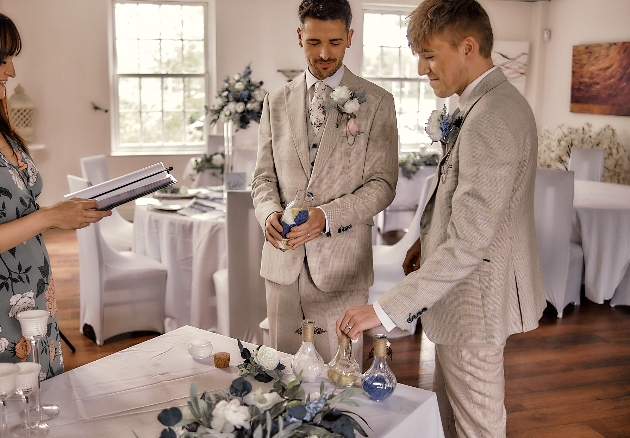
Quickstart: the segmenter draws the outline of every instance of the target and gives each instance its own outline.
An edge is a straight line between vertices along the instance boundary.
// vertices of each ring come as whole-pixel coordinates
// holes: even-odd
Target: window
[[[168,2],[126,1],[114,1],[114,53],[113,140],[112,153],[118,155],[196,153],[205,151],[204,119],[209,91],[207,2]]]
[[[440,150],[435,144],[431,148],[431,141],[424,130],[425,124],[432,111],[441,107],[446,102],[435,95],[426,77],[420,77],[417,72],[418,61],[409,48],[406,36],[406,13],[365,11],[364,15],[362,76],[391,92],[395,99],[401,152],[421,151],[427,148]]]

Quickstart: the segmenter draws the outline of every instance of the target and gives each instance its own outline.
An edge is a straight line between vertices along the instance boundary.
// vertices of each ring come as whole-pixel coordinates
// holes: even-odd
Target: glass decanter
[[[308,208],[312,205],[313,197],[312,193],[302,190],[298,190],[293,201],[288,204],[285,209],[280,220],[283,229],[281,233],[280,233],[283,238],[279,245],[284,249],[292,249],[287,243],[289,242],[286,236],[294,226],[302,225],[308,218]]]
[[[388,398],[393,392],[397,383],[395,376],[387,364],[387,349],[388,343],[386,335],[378,334],[373,337],[374,358],[370,367],[365,373],[362,380],[362,385],[363,389],[371,400],[378,401],[382,401]]]
[[[0,400],[3,406],[2,427],[0,430],[0,436],[8,436],[7,405],[5,401],[16,392],[16,384],[17,376],[20,370],[20,368],[15,363],[0,363]]]
[[[313,382],[320,376],[324,368],[324,362],[322,358],[315,348],[314,343],[315,322],[311,320],[304,320],[302,323],[302,344],[300,348],[293,358],[291,365],[293,372],[296,376],[300,375],[302,380],[308,382]]]
[[[339,343],[338,351],[335,356],[328,365],[328,370],[327,374],[332,383],[341,387],[351,387],[360,374],[360,368],[358,363],[352,356],[352,345],[350,337],[344,333]]]

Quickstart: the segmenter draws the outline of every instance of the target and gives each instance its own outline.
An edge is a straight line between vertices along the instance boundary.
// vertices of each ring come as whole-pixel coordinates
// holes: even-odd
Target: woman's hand
[[[83,228],[102,219],[104,217],[111,215],[111,211],[98,211],[97,201],[90,199],[72,198],[56,204],[52,206],[41,209],[46,214],[46,218],[49,223],[48,228],[56,228],[68,230]]]
[[[420,268],[421,248],[421,243],[419,237],[416,242],[410,247],[406,254],[406,256],[402,266],[405,275],[415,271]]]

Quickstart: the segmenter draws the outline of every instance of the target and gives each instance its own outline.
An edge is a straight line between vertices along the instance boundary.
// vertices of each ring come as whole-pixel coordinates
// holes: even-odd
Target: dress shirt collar
[[[345,66],[343,64],[333,75],[324,79],[323,82],[327,85],[332,89],[333,89],[339,86],[344,74],[345,70]],[[307,68],[306,71],[306,82],[307,90],[311,90],[314,84],[319,81]]]
[[[462,112],[472,92],[477,85],[489,74],[493,71],[498,68],[498,66],[494,66],[483,73],[467,86],[459,98],[457,106]]]

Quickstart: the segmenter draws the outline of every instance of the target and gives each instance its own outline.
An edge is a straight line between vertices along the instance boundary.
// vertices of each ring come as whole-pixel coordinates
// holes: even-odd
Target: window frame
[[[109,5],[109,39],[110,102],[111,114],[110,124],[111,136],[111,156],[165,155],[197,155],[205,152],[207,148],[208,126],[206,121],[203,128],[203,140],[198,144],[186,144],[180,143],[169,145],[160,145],[156,146],[144,144],[129,146],[121,145],[120,137],[119,91],[118,87],[119,79],[127,77],[136,78],[154,77],[167,79],[172,78],[188,78],[203,77],[205,81],[206,100],[205,105],[206,111],[210,104],[213,96],[216,92],[216,84],[211,79],[216,77],[216,13],[215,0],[110,0]],[[125,3],[166,5],[202,5],[204,9],[204,59],[203,64],[205,68],[203,73],[124,73],[120,74],[117,70],[116,34],[115,11],[116,5]]]
[[[369,13],[376,14],[386,14],[408,16],[417,6],[365,3],[362,8],[363,18],[365,21],[365,14]],[[435,152],[441,153],[441,149],[439,145],[428,141],[421,141],[411,144],[401,144],[399,135],[399,140],[398,144],[399,150],[399,154],[404,154],[414,152],[430,153]],[[406,77],[392,77],[372,76],[364,75],[362,71],[362,77],[370,81],[401,83],[418,83],[418,85],[422,83],[430,87],[428,79],[424,76],[419,76],[410,78]],[[448,105],[448,99],[436,97],[436,109],[441,109],[444,105]],[[363,39],[362,43],[361,62],[361,67],[363,70],[363,56],[365,35],[362,35]],[[399,109],[396,107],[396,115],[399,116]]]

